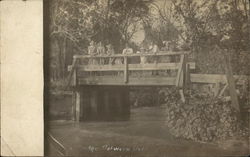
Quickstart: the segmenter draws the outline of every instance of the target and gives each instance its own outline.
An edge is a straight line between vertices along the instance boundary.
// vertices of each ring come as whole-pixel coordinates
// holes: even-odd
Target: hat
[[[94,45],[94,41],[92,40],[90,43],[90,45]]]
[[[163,41],[163,45],[164,44],[168,43],[168,41]]]
[[[113,45],[109,44],[105,46],[108,48],[111,48],[112,46]]]

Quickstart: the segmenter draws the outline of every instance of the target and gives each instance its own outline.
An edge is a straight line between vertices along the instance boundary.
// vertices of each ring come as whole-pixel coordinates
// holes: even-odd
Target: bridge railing
[[[76,55],[72,58],[77,59],[78,59],[80,64],[88,64],[90,65],[94,63],[88,62],[85,61],[91,61],[95,60],[96,62],[93,64],[102,64],[100,65],[107,64],[121,64],[124,62],[120,63],[110,62],[110,59],[117,59],[132,58],[136,59],[134,58],[146,57],[148,60],[150,57],[154,57],[154,59],[158,59],[158,63],[159,62],[159,58],[164,56],[168,56],[170,58],[175,58],[173,57],[179,56],[185,54],[189,54],[189,52],[185,51],[180,52],[164,51],[160,51],[160,52],[155,54],[151,53],[142,53],[124,54],[105,55]],[[133,62],[133,61],[128,64],[138,64],[141,62]],[[172,61],[171,60],[167,61],[170,62],[175,61],[172,59]],[[107,62],[102,62],[105,60]],[[148,62],[150,62],[149,60]]]
[[[167,51],[169,52],[160,51],[159,53],[155,54],[150,53],[138,54],[132,54],[126,55],[122,54],[108,55],[98,55],[94,56],[88,55],[75,55],[73,58],[76,65],[74,65],[75,66],[79,67],[79,70],[84,71],[123,71],[124,69],[124,64],[128,64],[129,68],[130,71],[151,70],[157,70],[178,69],[181,54],[182,55],[186,55],[190,53],[185,51],[179,52],[173,52]],[[192,62],[190,62],[190,68],[193,69],[195,68],[195,64]],[[141,60],[143,56],[146,61],[144,64]],[[68,67],[69,71],[72,69],[73,65]]]
[[[127,55],[121,54],[96,56],[84,55],[75,55],[74,57],[73,64],[68,67],[74,77],[73,85],[78,83],[81,84],[98,84],[120,85],[124,84],[139,85],[145,84],[160,85],[179,85],[182,76],[183,70],[179,70],[184,68],[183,64],[185,58],[185,67],[187,64],[190,69],[195,69],[195,63],[191,62],[186,62],[189,51],[173,52],[167,51],[160,51],[159,53],[153,54],[152,53],[128,54]],[[143,57],[148,61],[142,62]]]
[[[73,59],[74,58],[93,58],[91,57],[98,58],[113,57],[123,57],[128,56],[126,57],[141,56],[166,56],[177,55],[188,54],[191,52],[187,51],[177,51],[179,52],[171,51],[158,51],[160,52],[153,54],[155,53],[141,53],[125,54],[121,54],[105,55],[93,55],[95,56],[87,55],[74,55]]]

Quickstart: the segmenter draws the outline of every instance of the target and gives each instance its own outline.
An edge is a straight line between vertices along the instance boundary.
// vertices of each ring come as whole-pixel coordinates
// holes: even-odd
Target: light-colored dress
[[[147,56],[142,55],[147,53],[145,52],[143,52],[139,51],[136,53],[141,54],[140,57],[140,64],[146,64],[147,62]]]
[[[122,55],[123,54],[133,54],[133,49],[131,48],[127,48],[123,49]]]
[[[101,56],[104,56],[105,54],[105,47],[103,46],[98,46],[97,49],[97,54]],[[103,65],[105,60],[103,59],[105,58],[100,58],[100,64]]]
[[[114,55],[115,53],[114,54],[114,49],[112,48],[108,48],[107,53],[106,51],[107,55]],[[111,57],[110,59],[109,57],[109,63],[110,65],[113,64],[113,63],[115,59],[116,58]]]
[[[155,43],[153,46],[152,44],[149,48],[149,53],[153,54],[157,54],[159,51],[159,49],[157,45]],[[152,57],[148,57],[150,61],[150,62],[155,63],[159,62],[158,61],[158,57],[156,56],[150,56]]]
[[[122,58],[116,58],[115,60],[115,64],[122,64]]]
[[[96,51],[96,47],[92,45],[88,47],[88,54],[91,56],[95,56],[97,54]],[[89,64],[98,64],[98,61],[96,59],[90,58],[89,60]]]
[[[160,58],[160,62],[167,63],[168,63],[172,60],[170,60],[170,56],[164,56]],[[165,46],[165,48],[164,46],[161,50],[165,52],[166,53],[168,53],[169,49],[169,48]]]

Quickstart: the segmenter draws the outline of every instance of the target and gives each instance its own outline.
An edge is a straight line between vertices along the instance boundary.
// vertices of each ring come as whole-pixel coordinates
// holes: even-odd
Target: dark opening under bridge
[[[213,84],[217,87],[219,83],[227,84],[228,80],[225,75],[192,74],[189,72],[195,69],[195,62],[188,62],[188,58],[189,52],[184,51],[180,52],[163,52],[163,51],[156,54],[135,54],[125,55],[119,54],[113,55],[97,56],[75,55],[73,58],[73,64],[68,67],[70,74],[70,83],[73,87],[73,104],[74,118],[76,121],[85,120],[108,119],[111,117],[116,117],[129,118],[130,109],[129,96],[129,91],[130,87],[147,86],[153,87],[176,86],[179,91],[182,101],[185,101],[183,91],[188,84],[193,83],[208,83]],[[147,61],[147,63],[140,63],[143,56]],[[218,94],[221,92],[218,86],[215,93]]]

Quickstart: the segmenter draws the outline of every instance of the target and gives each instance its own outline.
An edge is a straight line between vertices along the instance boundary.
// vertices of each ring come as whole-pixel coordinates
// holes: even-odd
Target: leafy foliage
[[[171,2],[165,0],[165,4],[161,7],[155,4],[154,6],[159,13],[159,18],[167,23],[172,24],[167,28],[179,36],[178,38],[171,36],[173,39],[166,39],[172,41],[181,48],[183,45],[187,45],[192,51],[197,65],[202,73],[224,73],[222,62],[225,56],[229,55],[231,59],[231,63],[235,74],[243,73],[248,74],[246,73],[250,66],[246,61],[241,60],[243,55],[248,58],[249,54],[249,45],[250,41],[249,36],[248,14],[249,10],[248,2],[245,0],[227,0],[229,1],[203,0],[200,1],[196,0],[171,0]],[[169,32],[162,29],[160,35]],[[222,51],[226,51],[227,53],[223,55]],[[213,51],[217,47],[217,52]],[[169,27],[173,24],[173,28]],[[219,66],[218,70],[216,66]]]
[[[50,21],[50,35],[52,40],[51,55],[51,59],[60,76],[60,77],[64,77],[67,65],[71,62],[72,55],[78,53],[82,54],[86,53],[86,49],[89,42],[93,40],[97,42],[101,41],[106,44],[110,43],[114,45],[115,52],[120,52],[126,42],[130,42],[130,41],[137,29],[138,23],[140,20],[147,18],[149,9],[148,6],[151,1],[139,0],[100,0],[52,0],[50,7],[51,14]]]
[[[188,103],[182,103],[178,97],[178,91],[174,89],[165,89],[165,91],[161,91],[166,95],[167,104],[166,102],[166,124],[169,128],[170,133],[175,136],[202,142],[211,142],[215,143],[226,140],[230,138],[240,138],[245,139],[248,133],[248,129],[243,127],[244,126],[241,120],[238,115],[239,114],[230,104],[230,102],[225,102],[219,99],[214,98],[204,94],[199,91],[191,90],[193,91],[187,91],[185,94],[188,100]]]

